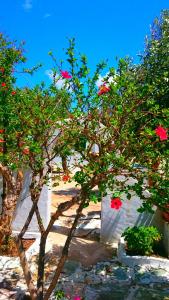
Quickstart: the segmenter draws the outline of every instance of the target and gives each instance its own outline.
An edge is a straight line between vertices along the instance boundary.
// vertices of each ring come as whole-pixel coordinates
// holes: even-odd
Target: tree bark
[[[25,252],[23,246],[22,241],[20,237],[17,237],[16,240],[16,242],[20,259],[21,264],[26,282],[28,289],[30,293],[31,297],[32,300],[36,300],[37,298],[37,294],[36,289],[33,283],[32,277],[29,266],[27,260]]]
[[[0,172],[2,175],[5,182],[4,187],[5,185],[5,191],[2,206],[3,204],[3,207],[0,218],[0,246],[5,238],[11,235],[12,231],[12,223],[14,216],[14,214],[19,196],[22,189],[23,179],[23,175],[21,171],[18,171],[16,178],[14,177],[12,173],[8,168],[3,166],[0,163]]]
[[[65,156],[61,156],[62,162],[62,167],[65,174],[69,173],[69,170],[67,164],[67,157]]]
[[[17,201],[18,197],[17,197],[11,193],[8,192],[5,198],[4,200],[3,198],[3,213],[1,214],[0,223],[0,244],[3,242],[4,238],[10,236],[12,233],[12,225],[13,217]]]

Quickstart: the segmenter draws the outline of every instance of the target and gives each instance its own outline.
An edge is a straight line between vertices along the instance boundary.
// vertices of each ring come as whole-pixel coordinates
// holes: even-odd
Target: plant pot
[[[162,212],[162,216],[165,221],[169,223],[169,212]]]
[[[163,219],[167,222],[169,223],[169,213],[167,210],[166,212],[164,211],[163,210],[162,215]],[[169,208],[169,204],[168,204],[165,206],[168,211]]]

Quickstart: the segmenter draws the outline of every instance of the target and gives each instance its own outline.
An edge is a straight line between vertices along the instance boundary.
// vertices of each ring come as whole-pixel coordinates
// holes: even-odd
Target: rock
[[[124,286],[114,285],[111,283],[107,284],[100,284],[96,286],[87,286],[84,292],[85,298],[85,299],[90,300],[107,300],[118,299],[120,300],[127,299],[128,290],[129,288],[128,286]]]
[[[14,272],[11,274],[11,278],[14,279],[19,280],[20,279],[20,275],[18,273]]]
[[[160,269],[152,269],[150,270],[151,274],[158,276],[165,277],[165,278],[169,278],[169,274],[166,270],[162,269],[158,268]]]
[[[102,276],[105,276],[106,274],[106,270],[101,270],[101,271],[96,274],[98,274]]]
[[[143,268],[143,266],[135,272],[135,276],[136,282],[140,283],[141,284],[161,283],[169,283],[169,273],[165,270],[161,269],[157,269],[149,267],[149,268],[145,266]]]
[[[139,287],[136,292],[134,296],[134,300],[143,300],[141,299],[148,300],[162,300],[166,299],[167,300],[167,298],[165,297],[169,296],[169,292],[165,289],[163,288],[157,289],[153,289],[149,288]]]
[[[64,269],[63,267],[63,272],[70,275],[75,272],[81,267],[81,264],[79,262],[70,260],[66,262],[65,261]]]
[[[21,276],[23,276],[23,271],[21,267],[22,266],[19,266],[17,267],[12,270],[14,274],[15,273],[16,273],[20,275]]]
[[[16,295],[16,298],[14,299],[19,300],[31,300],[31,298],[29,294],[30,293],[26,293],[22,291],[18,291]]]
[[[25,292],[27,289],[27,287],[25,283],[22,282],[24,281],[19,281],[17,284],[17,288],[18,288],[23,291]]]
[[[119,267],[115,269],[112,271],[112,272],[114,279],[121,280],[119,281],[123,280],[127,280],[130,279],[127,273],[127,271],[125,267]]]
[[[102,279],[98,276],[92,275],[91,276],[89,275],[84,278],[84,282],[87,284],[91,284],[96,285],[102,283]]]
[[[37,265],[33,264],[31,264],[30,269],[31,273],[35,274],[37,271]]]
[[[19,258],[8,257],[4,256],[2,257],[1,255],[0,260],[0,270],[8,269],[8,270],[20,267],[20,262]]]

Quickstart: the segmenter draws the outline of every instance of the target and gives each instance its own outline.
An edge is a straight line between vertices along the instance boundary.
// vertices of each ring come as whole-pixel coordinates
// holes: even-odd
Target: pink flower
[[[61,74],[63,78],[68,79],[72,78],[72,76],[67,72],[69,71],[61,71]]]
[[[166,140],[168,139],[167,132],[167,130],[161,126],[158,126],[155,130],[156,135],[158,135],[161,141]]]
[[[81,297],[80,296],[76,296],[72,299],[75,300],[81,300]]]
[[[98,95],[100,96],[101,95],[106,93],[110,91],[110,88],[108,87],[104,84],[100,86],[99,89]]]
[[[118,210],[122,205],[122,202],[120,198],[116,197],[116,198],[111,199],[111,208]]]
[[[5,141],[2,139],[0,139],[0,143],[4,143]]]

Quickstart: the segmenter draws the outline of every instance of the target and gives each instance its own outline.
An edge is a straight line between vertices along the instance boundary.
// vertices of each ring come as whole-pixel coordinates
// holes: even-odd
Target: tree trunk
[[[0,218],[0,245],[2,244],[3,240],[11,235],[12,231],[12,223],[17,203],[20,193],[22,189],[23,179],[23,173],[19,170],[16,176],[13,175],[11,170],[7,169],[9,168],[0,164],[0,172],[3,177],[4,184],[3,185],[5,188],[2,195],[2,208]]]
[[[37,298],[37,294],[36,289],[33,282],[32,275],[30,271],[30,268],[26,257],[25,250],[24,250],[22,241],[20,237],[18,237],[17,239],[16,237],[16,242],[20,259],[21,264],[23,271],[27,286],[30,293],[30,299],[32,300],[36,300]]]
[[[0,219],[0,245],[1,245],[5,237],[7,241],[7,237],[11,236],[12,232],[12,224],[15,208],[16,210],[16,206],[18,198],[16,194],[15,196],[12,192],[8,192],[3,200],[3,208]]]
[[[63,156],[61,157],[62,161],[62,167],[65,174],[70,172],[69,171],[67,164],[67,157],[65,156]]]
[[[68,257],[68,253],[70,245],[73,235],[75,231],[80,217],[86,201],[86,197],[84,192],[82,192],[82,199],[76,212],[76,215],[73,223],[66,240],[64,247],[63,247],[61,256],[58,264],[56,269],[52,280],[50,284],[48,289],[47,289],[46,293],[43,298],[43,293],[42,295],[43,290],[40,291],[40,296],[39,294],[38,300],[48,300],[50,297],[54,289],[55,288],[65,263]]]

